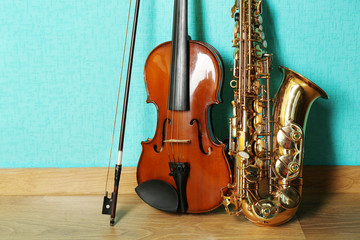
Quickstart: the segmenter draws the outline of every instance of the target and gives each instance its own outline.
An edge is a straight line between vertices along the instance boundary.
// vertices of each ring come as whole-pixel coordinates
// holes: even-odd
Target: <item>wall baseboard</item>
[[[0,169],[0,195],[73,195],[104,195],[107,171],[107,168],[93,168],[37,168],[15,169]],[[304,193],[322,192],[331,193],[329,192],[344,193],[360,193],[360,166],[304,166],[304,185],[303,189]],[[137,185],[136,178],[136,167],[124,167],[121,176],[119,193],[124,194],[134,194],[134,189]],[[107,191],[112,192],[114,173],[114,168],[110,169]]]

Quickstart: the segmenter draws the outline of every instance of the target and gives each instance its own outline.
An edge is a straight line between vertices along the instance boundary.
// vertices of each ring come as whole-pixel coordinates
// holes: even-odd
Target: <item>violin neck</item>
[[[172,39],[171,62],[170,77],[169,94],[168,109],[175,111],[185,111],[190,109],[189,84],[189,48],[188,33],[187,10],[187,0],[175,0],[174,3],[173,28]]]

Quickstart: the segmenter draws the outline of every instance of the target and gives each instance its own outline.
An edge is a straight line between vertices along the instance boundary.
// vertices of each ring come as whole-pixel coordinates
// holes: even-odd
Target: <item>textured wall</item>
[[[124,38],[128,1],[72,0],[59,1],[51,0],[2,0],[0,7],[0,167],[70,167],[105,166],[108,159]],[[356,138],[359,134],[359,87],[360,65],[358,59],[360,52],[358,47],[360,40],[360,1],[354,0],[341,1],[337,0],[293,0],[289,1],[267,0],[264,6],[264,25],[270,52],[274,52],[273,83],[275,89],[281,79],[276,67],[284,65],[311,79],[328,93],[330,99],[326,101],[321,99],[314,103],[310,113],[306,134],[305,155],[305,165],[360,165]],[[127,166],[136,166],[141,150],[140,142],[153,136],[155,130],[156,112],[153,105],[145,103],[146,96],[143,78],[143,66],[149,52],[158,44],[171,39],[173,0],[142,0],[140,8],[140,14],[134,62],[123,163]],[[230,103],[232,94],[228,84],[231,79],[232,52],[231,43],[234,22],[230,17],[230,9],[235,0],[189,0],[189,34],[196,40],[207,41],[221,53],[225,66],[225,76],[223,96],[224,104],[214,107],[213,121],[215,125],[215,132],[220,139],[226,138],[228,131],[227,120],[231,110]],[[114,148],[115,153],[119,134],[117,129]],[[135,0],[133,0],[131,13],[134,9]]]

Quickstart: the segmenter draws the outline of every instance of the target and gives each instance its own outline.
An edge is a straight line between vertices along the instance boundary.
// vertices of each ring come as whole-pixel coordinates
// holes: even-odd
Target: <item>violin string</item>
[[[186,109],[185,109],[181,112],[182,116],[182,139],[188,139],[186,138],[185,137],[185,130],[184,132],[186,125],[185,120],[187,115],[184,114],[188,114],[188,110]],[[187,68],[189,68],[190,64],[190,49],[189,42],[188,40],[186,41],[187,47],[187,51],[186,55],[189,56],[188,59],[188,63]],[[182,143],[182,155],[181,153],[182,160],[180,161],[185,162],[185,144],[187,143]],[[188,5],[187,0],[185,5],[186,11],[186,28],[188,27],[187,25],[187,21]],[[189,76],[186,76],[186,81],[190,81]],[[190,99],[187,99],[187,101],[190,101]],[[190,87],[190,82],[188,86]],[[187,90],[189,91],[189,87]],[[188,38],[188,36],[185,37]]]
[[[184,132],[186,125],[185,121],[186,117],[185,119],[185,114],[188,114],[188,112],[184,110],[182,113],[182,121],[183,125],[182,130],[183,135],[182,133],[182,139],[184,139],[184,140],[188,138],[185,138],[185,130]],[[183,143],[182,146],[182,162],[184,162],[185,158],[184,160],[185,150],[185,143]],[[187,82],[188,81],[191,79],[187,78]]]
[[[171,120],[170,121],[169,114],[170,110],[168,109],[167,109],[167,116],[165,122],[166,120],[166,124],[163,124],[163,125],[165,128],[165,140],[168,140],[168,125]],[[164,144],[164,148],[166,149],[169,159],[171,162],[171,157],[169,149],[167,146],[168,146],[168,144],[166,141]],[[172,123],[171,121],[170,126]],[[169,102],[169,99],[168,100]]]
[[[183,126],[182,130],[183,136],[182,134],[182,139],[188,139],[184,137],[186,136],[185,135],[184,130],[186,126],[185,119],[185,114],[188,114],[188,110],[184,109],[184,110],[182,113],[182,118]],[[188,63],[187,68],[189,68],[190,64],[190,48],[188,39],[187,40],[186,42],[187,46],[187,51],[186,55],[189,56],[188,59]],[[185,7],[186,9],[186,22],[185,20],[186,25],[186,29],[188,29],[187,23],[188,21],[188,4],[187,0],[186,1]],[[182,162],[185,162],[185,143],[183,143],[182,146]],[[189,81],[191,80],[190,79],[189,76],[186,76],[186,80]],[[187,89],[189,92],[190,82]],[[188,33],[186,30],[187,35],[186,38],[188,38],[188,37]],[[190,98],[186,100],[189,101],[190,101]],[[190,103],[189,104],[190,106]]]
[[[168,127],[167,127],[169,123],[169,111],[167,108],[167,115],[165,121],[167,122],[162,125],[166,128],[164,129],[162,130],[165,131],[165,139],[163,141],[167,140],[168,138]],[[167,146],[167,142],[164,142],[164,147],[166,150],[170,161],[171,161],[171,157],[170,155],[169,148]]]
[[[169,115],[171,108],[169,105],[170,97],[169,99],[170,94],[168,94],[167,113],[167,122],[165,132],[165,139],[168,140],[169,140],[168,135],[168,129],[167,125],[170,124],[170,140],[171,138],[171,130],[173,122],[172,117],[170,120]],[[168,86],[169,91],[172,91],[171,87],[170,89],[172,77],[172,72],[171,72],[173,64],[172,65],[173,55],[172,57],[173,52],[172,50],[173,46],[173,42],[172,40],[171,45],[170,69],[169,82],[169,88]],[[165,142],[164,147],[167,149],[168,155],[170,162],[172,161],[171,154],[171,142]],[[173,31],[173,41],[174,39],[174,29]],[[175,16],[175,9],[174,10],[174,18]],[[168,146],[170,143],[170,149]],[[173,29],[174,27],[174,23],[173,24]],[[173,7],[175,8],[175,6]],[[172,20],[174,21],[174,19]]]
[[[119,100],[119,99],[121,84],[123,69],[125,53],[127,39],[128,29],[130,14],[132,0],[130,0],[129,3],[129,7],[127,20],[125,36],[124,43],[122,59],[120,76],[119,81],[117,97],[116,105],[115,110],[115,114],[113,128],[111,141],[109,158],[107,172],[106,182],[105,187],[105,192],[107,189],[109,177],[110,165],[111,164],[112,150],[114,138],[115,129],[116,125],[117,115]]]
[[[165,123],[163,123],[163,125],[165,129],[162,130],[165,131],[165,139],[162,141],[168,140],[168,124],[172,125],[172,121],[170,124],[169,112],[170,110],[168,109],[169,103],[169,98],[168,96],[167,105],[167,112],[166,116]],[[168,156],[168,157],[171,162],[171,157],[169,149],[167,146],[168,146],[168,143],[166,142],[164,142],[164,148],[166,149]]]
[[[182,109],[176,112],[176,116],[177,122],[178,122],[176,132],[177,130],[177,139],[180,140],[181,140],[180,135],[180,130],[183,130],[184,128],[181,129],[182,125],[181,127],[182,122],[180,121],[181,119],[181,115],[182,117],[185,110]],[[177,161],[180,162],[180,159],[181,151],[179,148],[179,142],[178,140],[176,144],[177,154]],[[181,1],[178,1],[178,9],[180,9],[185,6],[181,3]],[[180,26],[180,16],[178,16],[179,22],[177,25]],[[178,90],[180,97],[182,94],[179,88]],[[183,59],[179,59],[179,62],[183,62]],[[182,57],[184,56],[180,54],[178,56]],[[182,145],[185,143],[181,143]]]
[[[179,124],[181,124],[179,120],[179,116],[181,112],[181,110],[177,110],[175,114],[176,116],[176,122],[177,120],[176,129],[176,138],[177,140],[181,139],[179,137]],[[179,159],[179,143],[180,142],[176,141],[176,159],[175,159],[178,163]]]
[[[177,118],[180,119],[181,119],[181,124],[177,126],[180,126],[180,130],[178,127],[178,138],[182,140],[185,140],[184,135],[185,124],[185,120],[186,106],[185,108],[177,113],[181,115]],[[181,143],[179,149],[179,143],[177,144],[178,152],[178,161],[180,162],[184,162],[184,147],[185,143]],[[187,3],[182,6],[182,7],[187,7]],[[186,81],[189,81],[188,76],[186,76]],[[187,51],[186,56],[189,56],[189,52],[188,53]],[[189,65],[185,66],[188,67],[189,67]],[[186,10],[185,12],[187,12],[187,8]],[[187,18],[187,16],[185,17]],[[186,20],[187,23],[187,19]],[[181,138],[180,136],[181,134]],[[188,51],[188,48],[187,49]]]
[[[180,117],[179,116],[181,115],[182,111],[180,110],[176,112],[177,124],[177,130],[176,139],[179,140],[180,140],[179,133],[179,124],[181,124],[180,119],[179,121]],[[177,160],[179,163],[179,141],[176,142],[177,152]]]
[[[174,124],[176,124],[177,124],[177,120],[176,123],[175,122],[174,116],[175,114],[175,97],[176,93],[174,92],[173,91],[172,98],[172,107],[171,114],[172,118],[171,130],[171,139],[174,139]],[[178,13],[179,5],[179,1],[175,1],[174,9],[175,15],[174,14],[175,19],[172,21],[176,21],[174,27],[179,25],[178,19],[179,19]],[[173,47],[174,49],[174,53],[177,58],[178,55],[178,41],[176,41],[176,47],[175,49],[174,46],[174,42],[178,37],[178,31],[175,31],[174,34],[175,35],[172,44],[172,49]],[[173,142],[171,141],[170,143],[172,155],[173,155],[173,161],[176,162],[175,155],[175,148]],[[173,78],[172,78],[173,84],[176,84],[173,82],[177,80]],[[171,91],[175,90],[174,89],[173,86],[175,85],[172,85],[172,87]],[[176,78],[177,74],[171,75]],[[174,68],[171,70],[175,71]],[[172,65],[175,66],[175,64]]]

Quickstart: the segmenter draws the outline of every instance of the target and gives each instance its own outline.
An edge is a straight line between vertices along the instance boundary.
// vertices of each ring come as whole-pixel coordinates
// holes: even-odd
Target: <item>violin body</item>
[[[156,179],[169,183],[176,189],[177,185],[170,174],[169,162],[178,162],[187,163],[189,167],[186,184],[186,198],[188,206],[186,212],[191,213],[201,213],[215,209],[223,202],[219,191],[231,181],[230,169],[225,154],[225,145],[212,138],[209,114],[211,105],[220,103],[218,95],[221,87],[222,73],[222,62],[215,49],[205,43],[197,41],[188,41],[189,53],[189,108],[185,110],[169,110],[168,104],[169,100],[169,88],[170,82],[172,42],[165,42],[156,47],[147,58],[145,65],[145,82],[147,93],[147,103],[153,103],[157,110],[157,125],[154,137],[142,143],[142,151],[137,168],[137,180],[139,184],[149,180]]]

